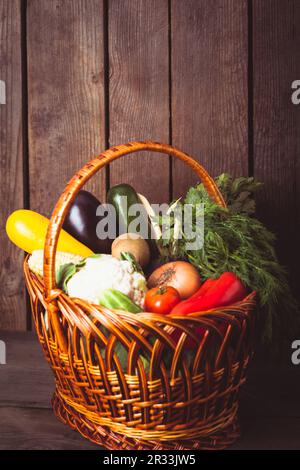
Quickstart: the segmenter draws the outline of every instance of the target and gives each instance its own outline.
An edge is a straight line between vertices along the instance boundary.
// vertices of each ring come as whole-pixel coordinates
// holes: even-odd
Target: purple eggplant
[[[101,203],[94,195],[89,192],[84,190],[80,190],[77,195],[68,213],[65,218],[63,225],[63,229],[67,231],[71,235],[96,253],[111,253],[111,248],[112,240],[108,239],[109,238],[102,240],[97,237],[96,228],[98,223],[101,219],[101,217],[95,215],[98,207]]]

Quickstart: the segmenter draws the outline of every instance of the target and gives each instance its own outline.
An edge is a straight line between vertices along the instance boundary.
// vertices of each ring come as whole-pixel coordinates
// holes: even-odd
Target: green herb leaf
[[[275,252],[275,236],[258,220],[252,216],[255,209],[254,194],[262,185],[252,178],[239,178],[233,179],[229,174],[223,174],[216,178],[216,182],[227,204],[227,209],[219,207],[211,201],[202,183],[189,189],[183,203],[195,205],[204,203],[204,247],[196,251],[189,251],[185,239],[178,240],[158,241],[164,247],[160,254],[164,260],[173,260],[174,244],[176,242],[176,258],[188,260],[198,268],[203,279],[220,276],[224,271],[233,271],[250,290],[255,290],[257,294],[261,328],[261,339],[268,342],[275,339],[286,337],[293,331],[300,331],[300,320],[299,307],[290,289],[285,268],[281,266]],[[196,220],[193,220],[193,228],[197,231]]]

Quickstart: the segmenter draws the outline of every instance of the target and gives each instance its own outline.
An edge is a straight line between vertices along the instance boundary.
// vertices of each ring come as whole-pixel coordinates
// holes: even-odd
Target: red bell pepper
[[[233,272],[225,272],[217,280],[208,279],[194,295],[188,299],[179,303],[172,309],[171,314],[182,315],[209,310],[215,308],[232,304],[242,300],[247,294],[246,289],[238,277]]]
[[[198,298],[206,294],[209,289],[219,280],[217,279],[210,278],[206,280],[201,286],[192,296],[187,299],[188,300],[195,298]]]

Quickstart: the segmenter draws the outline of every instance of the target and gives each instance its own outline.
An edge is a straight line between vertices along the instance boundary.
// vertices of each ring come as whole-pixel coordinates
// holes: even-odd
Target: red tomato
[[[162,286],[158,287],[154,287],[148,291],[145,297],[145,311],[161,314],[169,314],[174,307],[180,302],[181,298],[178,291],[174,288],[170,286]]]

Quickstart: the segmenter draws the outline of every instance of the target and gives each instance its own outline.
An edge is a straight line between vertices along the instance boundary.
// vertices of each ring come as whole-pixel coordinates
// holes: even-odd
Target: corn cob
[[[31,271],[38,275],[43,276],[43,260],[44,250],[34,250],[28,260],[28,264]],[[84,257],[70,253],[64,252],[56,252],[56,258],[55,267],[57,272],[60,267],[61,266],[67,263],[72,263],[76,264],[80,262]]]

